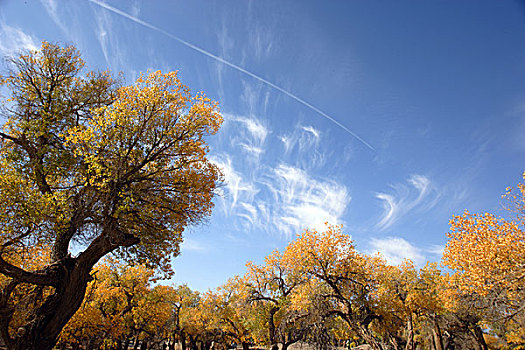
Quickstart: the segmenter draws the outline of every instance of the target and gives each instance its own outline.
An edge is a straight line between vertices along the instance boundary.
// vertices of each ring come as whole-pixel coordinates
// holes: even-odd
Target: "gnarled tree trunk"
[[[92,265],[87,266],[82,264],[82,260],[67,257],[61,265],[64,270],[62,278],[59,282],[53,294],[49,296],[42,306],[35,311],[33,318],[24,326],[19,329],[17,335],[7,344],[8,349],[17,350],[51,350],[56,343],[58,336],[65,325],[78,309],[80,307],[84,297],[87,285],[91,278],[90,273]]]

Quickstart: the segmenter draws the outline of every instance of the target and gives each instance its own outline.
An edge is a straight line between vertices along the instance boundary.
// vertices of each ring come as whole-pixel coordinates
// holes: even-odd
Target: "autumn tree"
[[[380,350],[384,347],[371,328],[371,323],[382,318],[376,310],[376,304],[371,295],[377,285],[375,278],[376,271],[382,260],[378,257],[371,257],[357,252],[350,237],[342,232],[340,226],[329,226],[322,232],[307,229],[294,241],[290,243],[283,254],[283,264],[294,270],[296,274],[304,274],[309,280],[316,280],[325,285],[329,290],[323,296],[331,306],[329,313],[342,319],[359,337],[363,339],[374,349]]]
[[[171,315],[166,328],[169,333],[170,343],[170,350],[173,350],[175,342],[180,343],[182,350],[186,350],[189,338],[189,333],[192,328],[192,315],[196,313],[200,303],[201,297],[199,292],[191,290],[187,285],[183,284],[184,285],[179,285],[171,289],[168,294],[168,302],[170,306]]]
[[[455,271],[454,281],[462,295],[467,295],[482,314],[484,321],[489,323],[491,328],[499,337],[516,346],[525,346],[525,232],[524,228],[525,220],[525,184],[521,183],[515,188],[508,188],[504,196],[509,204],[508,209],[516,213],[516,221],[510,221],[490,213],[478,214],[472,214],[467,211],[461,216],[454,216],[450,223],[449,239],[447,243],[443,257],[443,263]]]
[[[224,284],[212,291],[211,290],[204,294],[201,303],[203,309],[208,310],[211,316],[213,327],[219,330],[220,339],[217,340],[226,347],[233,343],[240,344],[244,350],[248,350],[250,345],[254,344],[254,339],[252,335],[252,323],[254,308],[247,297],[244,279],[237,276],[230,279]]]
[[[279,342],[284,349],[303,338],[303,333],[294,328],[294,325],[299,325],[298,319],[298,315],[292,315],[293,311],[288,308],[292,294],[299,285],[304,282],[300,271],[295,271],[284,265],[282,260],[283,256],[278,250],[265,257],[264,265],[257,265],[251,262],[246,263],[247,271],[244,277],[246,285],[249,301],[254,304],[262,326],[258,328],[266,333],[266,343],[274,350],[278,348]]]
[[[525,308],[525,285],[524,281],[525,271],[525,234],[520,224],[515,222],[511,222],[488,213],[477,215],[466,212],[461,216],[456,216],[451,222],[451,229],[443,260],[444,264],[456,271],[453,282],[464,297],[470,299],[470,303],[477,308],[481,314],[479,321],[486,320],[491,323],[491,328],[510,343],[519,344],[525,344],[525,320],[523,316]]]
[[[208,150],[204,137],[217,132],[222,120],[215,103],[200,94],[192,95],[174,73],[163,74],[156,72],[139,77],[134,85],[120,87],[108,72],[81,73],[84,63],[74,47],[62,47],[44,42],[41,49],[10,60],[10,70],[1,80],[1,87],[11,92],[2,107],[2,116],[7,120],[0,134],[0,273],[5,276],[0,297],[0,334],[10,349],[52,349],[61,330],[81,305],[93,266],[103,257],[112,253],[124,259],[146,264],[169,274],[169,259],[178,253],[183,231],[187,225],[198,223],[211,212],[214,189],[221,178],[219,170],[206,158]],[[9,328],[16,312],[13,296],[17,288],[26,286],[51,290],[28,315],[15,332]],[[50,248],[49,260],[36,270],[28,267],[28,247],[48,244]],[[74,257],[70,250],[74,241],[80,248]]]
[[[395,265],[382,264],[378,270],[376,276],[379,285],[372,294],[377,303],[377,311],[381,316],[381,322],[376,323],[375,327],[389,342],[393,348],[398,349],[412,350],[421,347],[428,349],[442,350],[446,348],[443,334],[445,317],[449,314],[445,300],[451,296],[447,278],[437,267],[437,263],[427,263],[423,268],[417,268],[411,260],[405,260],[401,264]]]
[[[61,344],[81,345],[85,348],[92,349],[107,345],[116,350],[128,349],[129,344],[136,346],[140,342],[145,343],[162,342],[168,336],[163,331],[171,315],[170,310],[169,297],[173,287],[158,285],[152,287],[152,283],[156,280],[154,270],[143,265],[133,266],[111,259],[96,266],[93,272],[94,280],[89,283],[87,292],[81,307],[65,327],[60,336]]]

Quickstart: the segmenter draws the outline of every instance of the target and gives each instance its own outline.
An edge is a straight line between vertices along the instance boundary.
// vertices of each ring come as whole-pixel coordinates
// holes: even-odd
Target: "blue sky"
[[[381,251],[392,264],[409,257],[419,264],[439,260],[451,216],[469,208],[470,212],[487,211],[502,215],[501,196],[506,187],[518,183],[525,166],[525,5],[518,1],[230,1],[115,1],[1,0],[0,5],[0,55],[11,55],[23,48],[37,48],[42,40],[76,45],[90,68],[122,72],[129,84],[145,70],[179,70],[182,81],[194,91],[202,91],[219,102],[225,121],[220,133],[210,140],[211,158],[223,168],[226,179],[212,216],[202,225],[187,229],[181,255],[174,260],[175,283],[187,283],[198,291],[217,286],[236,274],[243,274],[246,260],[259,262],[274,249],[281,249],[306,227],[323,228],[324,222],[341,223],[363,253]]]

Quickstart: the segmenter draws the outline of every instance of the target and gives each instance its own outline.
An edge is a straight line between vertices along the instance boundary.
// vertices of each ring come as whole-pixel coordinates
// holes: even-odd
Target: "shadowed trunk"
[[[434,326],[432,330],[432,334],[433,342],[435,349],[436,350],[444,350],[443,347],[443,341],[440,328],[436,321],[434,321]]]
[[[30,321],[19,329],[17,336],[7,342],[7,349],[12,350],[52,350],[62,329],[80,307],[84,298],[88,282],[92,279],[90,273],[94,265],[104,256],[120,246],[128,246],[138,243],[138,239],[130,235],[123,236],[117,244],[111,241],[108,236],[111,231],[113,222],[109,223],[108,235],[103,234],[92,241],[88,248],[76,258],[66,257],[51,266],[59,268],[55,284],[55,290],[39,308],[35,310]],[[2,318],[1,322],[4,326],[10,321]]]
[[[473,331],[475,337],[479,345],[482,350],[488,350],[488,347],[486,343],[483,335],[483,331],[481,329],[478,325],[475,325]]]
[[[275,313],[279,310],[279,308],[273,305],[269,312],[268,317],[268,321],[269,341],[271,350],[278,350],[279,348],[277,343],[276,334],[276,330],[274,321],[274,317]]]
[[[48,297],[42,306],[35,311],[35,314],[29,323],[19,329],[18,334],[8,345],[8,349],[17,350],[51,350],[56,343],[58,336],[65,325],[78,309],[80,307],[84,297],[87,285],[91,278],[90,274],[91,266],[86,266],[79,264],[79,260],[68,257],[62,265],[64,272],[62,279],[52,295]]]
[[[405,348],[405,350],[414,350],[414,340],[413,321],[411,313],[408,317],[407,324],[407,342]]]

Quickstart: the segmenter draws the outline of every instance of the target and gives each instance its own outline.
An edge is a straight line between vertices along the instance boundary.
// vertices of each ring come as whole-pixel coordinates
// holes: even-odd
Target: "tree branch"
[[[28,283],[37,285],[48,286],[56,286],[58,283],[59,277],[55,268],[55,265],[51,265],[46,268],[47,269],[30,272],[11,264],[4,260],[0,254],[0,273],[10,277],[22,283]]]

